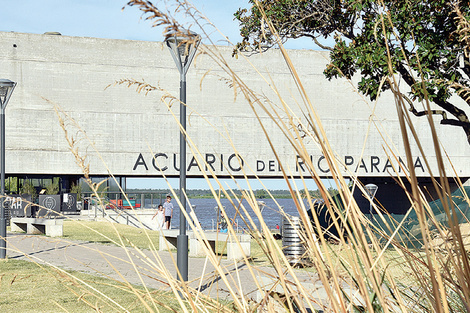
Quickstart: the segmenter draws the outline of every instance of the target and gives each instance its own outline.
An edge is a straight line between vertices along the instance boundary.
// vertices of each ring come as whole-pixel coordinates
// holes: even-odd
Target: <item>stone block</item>
[[[251,255],[251,239],[249,235],[236,235],[236,239],[230,235],[225,233],[209,232],[204,232],[205,242],[204,240],[200,241],[196,236],[193,231],[188,231],[187,234],[189,238],[189,256],[195,257],[200,256],[205,256],[206,254],[204,247],[207,243],[214,252],[215,250],[215,246],[217,242],[223,242],[227,241],[227,258],[237,260],[242,259],[244,255],[248,257]],[[179,233],[179,230],[164,230],[160,233],[159,242],[159,250],[163,251],[168,249],[168,246],[171,249],[177,247],[177,237]]]
[[[11,221],[12,228],[10,229],[13,231],[23,231],[29,234],[35,235],[38,234],[44,234],[52,237],[63,236],[63,219],[55,219],[33,218],[12,218]]]
[[[25,223],[17,222],[16,220],[16,223],[12,217],[11,224],[11,231],[14,232],[27,232],[27,224]]]
[[[36,235],[39,234],[44,234],[46,233],[45,226],[46,225],[28,223],[27,226],[27,233],[30,234]]]
[[[241,259],[245,256],[250,258],[251,252],[251,239],[249,235],[238,235],[236,240],[230,236],[227,243],[227,259],[237,260]]]
[[[206,244],[206,242],[198,240],[195,236],[190,236],[189,243],[189,256],[205,256],[206,254],[204,247]],[[212,250],[213,251],[215,251],[215,246],[216,242],[213,240],[208,240],[207,242]]]
[[[163,230],[160,232],[159,241],[159,251],[163,251],[172,249],[176,249],[177,245],[177,237],[180,231],[176,230]]]

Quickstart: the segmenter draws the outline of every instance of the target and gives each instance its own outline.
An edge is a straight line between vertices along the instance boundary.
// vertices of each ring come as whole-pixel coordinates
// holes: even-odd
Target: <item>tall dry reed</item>
[[[203,280],[188,283],[180,282],[163,261],[154,246],[151,257],[139,249],[129,249],[124,245],[125,237],[115,243],[128,253],[130,262],[139,276],[144,271],[132,261],[135,254],[146,263],[146,274],[161,282],[172,294],[181,312],[310,312],[317,309],[326,312],[457,312],[470,311],[470,274],[468,249],[465,245],[456,216],[458,210],[451,196],[447,175],[455,175],[444,170],[445,151],[441,151],[433,120],[429,115],[429,131],[434,141],[434,154],[437,158],[439,172],[432,177],[449,224],[438,221],[418,184],[413,165],[412,145],[419,145],[419,140],[401,94],[400,87],[394,76],[386,77],[393,91],[408,167],[394,168],[398,181],[405,191],[407,182],[411,185],[411,207],[406,216],[414,215],[418,221],[416,231],[412,233],[406,226],[406,217],[399,222],[373,202],[379,222],[375,223],[364,216],[353,197],[353,189],[366,191],[351,172],[351,183],[342,173],[343,164],[336,158],[316,109],[286,50],[279,39],[278,45],[283,59],[291,74],[301,100],[292,107],[277,88],[276,83],[254,68],[254,72],[271,87],[277,99],[268,99],[258,94],[230,67],[230,63],[215,45],[205,44],[200,47],[201,53],[211,58],[222,72],[221,79],[227,80],[237,96],[245,99],[261,127],[278,161],[303,225],[301,236],[306,247],[305,258],[309,260],[308,269],[296,269],[284,253],[263,219],[261,208],[252,189],[241,190],[241,196],[224,186],[206,164],[190,135],[186,133],[188,146],[200,168],[210,170],[202,172],[207,181],[211,178],[218,182],[220,193],[212,188],[212,194],[223,213],[228,215],[219,199],[228,198],[266,258],[268,265],[258,266],[246,255],[234,268],[222,266],[221,255],[212,250],[194,212],[183,211],[194,234],[205,244],[206,261],[214,268],[210,274],[217,278],[228,296],[220,297],[201,292]],[[295,154],[299,155],[307,169],[301,186],[292,183],[290,169],[279,159],[271,139],[271,132],[260,117],[260,112],[266,114],[291,145]],[[57,112],[71,150],[98,200],[99,186],[91,182],[83,146],[95,148],[77,123],[57,106]],[[166,12],[149,2],[135,0],[129,1],[128,6],[137,6],[153,24],[165,29],[164,33],[179,31],[183,34],[182,26]],[[333,197],[312,163],[306,145],[307,140],[317,141],[319,150],[327,163],[338,194]],[[210,43],[210,34],[215,28],[199,11],[186,1],[175,0],[175,5],[180,12],[185,12],[203,32],[206,42]],[[160,312],[163,304],[148,287],[144,293],[126,284],[145,310]],[[159,89],[146,83],[128,79],[116,83],[137,87],[139,92],[149,93]],[[321,208],[308,191],[306,180],[314,180],[325,204]],[[247,277],[241,270],[243,266],[259,297],[245,293],[240,276]],[[169,94],[161,99],[178,123],[177,115],[172,111],[172,103],[179,101]],[[388,12],[384,11],[379,28],[385,31],[393,24]],[[330,218],[330,229],[323,229],[318,215],[319,209]],[[385,141],[384,145],[390,158],[398,160],[398,156],[392,148],[393,144]],[[233,225],[228,222],[228,233],[235,239],[237,234]],[[227,143],[236,152],[237,148],[222,130],[217,130],[227,139]],[[462,15],[462,34],[468,30],[468,22]],[[277,34],[266,15],[265,23],[271,33]],[[81,136],[80,140],[70,135],[71,129]],[[250,63],[249,59],[239,52],[238,57]],[[252,218],[253,214],[260,220],[259,227]],[[424,150],[420,151],[430,169]],[[438,247],[434,244],[438,238],[443,239]],[[176,193],[172,190],[175,200],[181,205]],[[394,72],[393,64],[389,62],[390,72]],[[334,237],[334,245],[326,237]],[[406,176],[400,178],[400,172],[405,172]],[[464,192],[464,201],[469,202]],[[247,181],[250,173],[245,172]],[[429,101],[425,102],[429,111]]]

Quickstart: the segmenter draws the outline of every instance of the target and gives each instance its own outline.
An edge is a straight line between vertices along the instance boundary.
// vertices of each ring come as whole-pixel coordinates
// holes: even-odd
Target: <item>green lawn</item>
[[[150,290],[150,294],[146,294],[143,288],[138,286],[133,286],[134,291],[120,282],[88,274],[71,271],[62,272],[51,267],[40,265],[33,262],[13,260],[0,260],[0,312],[89,312],[93,311],[106,312],[121,312],[127,310],[131,312],[147,312],[146,306],[139,299],[139,295],[155,312],[181,312],[179,305],[173,293],[156,290]],[[127,246],[135,246],[145,249],[150,249],[153,243],[153,249],[158,249],[159,232],[155,231],[147,231],[129,226],[104,222],[82,221],[64,221],[64,239],[87,241],[103,244],[118,244],[122,241]]]
[[[121,242],[119,238],[123,238],[123,241],[126,246],[131,246],[130,243],[142,249],[150,249],[152,243],[157,251],[159,243],[159,232],[140,229],[130,226],[107,222],[81,221],[69,220],[64,222],[64,237],[68,239],[94,242],[104,244],[113,244]],[[252,238],[251,243],[251,258],[256,265],[270,265],[267,257],[256,241]],[[226,249],[225,242],[220,241],[216,246],[216,250],[218,253],[222,252],[222,256],[226,257]],[[281,247],[282,241],[278,239],[277,244]]]
[[[128,246],[134,245],[142,249],[151,249],[151,242],[158,251],[159,243],[159,232],[140,229],[130,226],[107,222],[81,221],[69,220],[64,222],[64,238],[72,240],[77,240],[107,244],[119,244],[121,237],[123,243]],[[266,264],[267,258],[255,240],[252,239],[251,244],[252,257],[255,262],[259,264]],[[220,241],[216,246],[218,254],[222,251],[222,255],[226,257],[226,251],[225,242]]]
[[[31,262],[12,260],[0,260],[0,312],[16,311],[21,312],[88,312],[95,310],[102,312],[111,312],[128,310],[132,312],[147,311],[135,293],[140,293],[150,306],[157,305],[160,312],[180,312],[174,294],[153,290],[150,295],[145,294],[141,287],[136,287],[134,294],[128,287],[119,282],[83,273],[69,272],[84,282],[49,267],[41,266]],[[113,244],[121,242],[120,237],[127,246],[135,245],[140,248],[149,249],[153,243],[155,249],[158,249],[158,231],[147,231],[129,226],[105,222],[75,221],[64,221],[64,237],[68,239],[95,242],[103,244]],[[252,240],[251,244],[252,260],[253,264],[260,266],[269,266],[268,258],[256,241]],[[347,259],[346,251],[339,246],[329,244],[329,249],[332,249],[336,264],[338,259]],[[394,251],[387,251],[386,256],[391,265],[398,265],[400,258]],[[123,309],[85,285],[89,284],[120,304]],[[392,273],[392,277],[399,274],[403,275],[403,267],[397,266],[400,270]],[[224,245],[222,241],[217,244],[217,250],[221,251]],[[339,272],[344,271],[339,264],[333,266]],[[313,267],[299,270],[314,271]],[[283,242],[279,240],[275,243],[281,246]]]
[[[135,245],[137,247],[143,249],[158,249],[159,234],[158,231],[153,231],[136,228],[135,227],[107,222],[83,221],[64,221],[64,237],[68,239],[86,241],[107,244],[120,244],[122,238],[122,242],[127,246]]]
[[[64,237],[73,240],[79,240],[107,244],[120,243],[119,237],[123,238],[123,241],[126,246],[131,246],[131,243],[136,246],[143,249],[150,249],[152,243],[158,251],[158,241],[159,235],[158,231],[147,231],[130,226],[106,222],[82,221],[74,221],[70,220],[64,222]],[[271,266],[267,256],[256,241],[252,238],[251,243],[251,259],[254,264],[260,266]],[[333,245],[329,244],[330,251],[335,255],[334,260],[339,260],[345,252],[340,246]],[[397,261],[396,252],[390,249],[385,254],[386,260],[394,260],[391,265],[396,265]],[[225,242],[219,242],[216,247],[218,253],[222,252],[222,256],[226,257]],[[276,243],[281,247],[283,242],[277,239]],[[302,270],[313,271],[313,269],[307,267]],[[400,267],[392,266],[394,268],[399,268],[399,272],[403,271]]]
[[[120,237],[126,246],[134,245],[142,249],[151,249],[153,243],[153,247],[158,250],[159,244],[159,232],[140,229],[130,226],[108,222],[80,221],[69,220],[64,222],[64,238],[72,240],[77,240],[100,243],[103,244],[120,244]],[[258,262],[264,262],[268,260],[255,240],[251,240],[252,258]],[[217,252],[225,251],[221,254],[226,256],[225,242],[220,241],[216,246]]]
[[[0,288],[1,292],[0,303],[0,312],[90,312],[94,311],[105,312],[120,312],[127,310],[134,312],[148,312],[135,293],[140,293],[148,305],[152,306],[156,305],[161,312],[175,312],[168,307],[179,311],[174,295],[159,291],[151,291],[149,295],[145,294],[142,288],[134,286],[135,294],[126,286],[116,281],[77,272],[68,272],[72,277],[51,267],[39,265],[32,262],[15,260],[0,260]],[[120,305],[114,303],[91,288],[86,286],[87,284],[108,296]],[[150,297],[158,302],[149,301]]]

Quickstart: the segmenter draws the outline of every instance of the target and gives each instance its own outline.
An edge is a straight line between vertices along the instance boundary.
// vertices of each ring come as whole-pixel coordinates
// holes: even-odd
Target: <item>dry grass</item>
[[[238,270],[231,271],[220,265],[220,256],[205,248],[207,258],[226,287],[226,291],[232,301],[228,304],[220,303],[197,292],[165,270],[157,253],[154,259],[147,259],[149,264],[168,285],[181,312],[207,312],[213,310],[224,312],[306,312],[312,307],[327,312],[470,312],[470,276],[469,255],[464,245],[460,229],[453,219],[455,206],[447,200],[450,194],[441,151],[432,120],[429,118],[429,132],[435,143],[435,151],[430,152],[437,158],[440,171],[434,181],[439,190],[444,212],[448,217],[449,225],[439,223],[419,188],[413,166],[400,170],[406,175],[401,183],[409,182],[412,187],[412,205],[410,209],[416,216],[416,233],[419,237],[421,251],[411,249],[402,243],[414,239],[403,224],[392,224],[383,219],[388,233],[383,233],[362,214],[351,193],[348,183],[341,173],[342,164],[337,160],[322,126],[322,122],[308,96],[287,52],[279,41],[280,51],[291,74],[301,100],[294,111],[279,94],[274,84],[254,69],[269,85],[280,98],[271,100],[254,92],[230,67],[215,46],[201,46],[200,50],[214,61],[237,94],[248,103],[263,129],[266,141],[270,141],[270,134],[257,114],[261,110],[266,114],[291,144],[293,153],[300,155],[307,169],[304,179],[314,179],[325,202],[325,208],[333,218],[333,225],[341,235],[333,246],[318,232],[321,228],[318,218],[314,213],[312,223],[307,214],[307,208],[314,208],[315,204],[308,193],[304,196],[295,185],[290,184],[289,169],[280,165],[304,226],[302,235],[307,247],[306,255],[311,263],[312,282],[301,281],[301,272],[293,268],[282,252],[279,243],[270,235],[270,231],[264,222],[253,190],[243,190],[241,197],[222,187],[221,194],[212,189],[214,200],[229,199],[248,225],[257,245],[253,252],[255,262],[246,257],[240,261],[261,296],[261,300],[253,300],[243,294]],[[406,158],[412,165],[411,141],[418,140],[395,77],[386,77],[396,97],[397,111]],[[304,140],[317,141],[319,151],[324,155],[342,204],[332,198],[310,159]],[[70,136],[70,127],[92,146],[92,141],[85,137],[86,132],[64,112],[57,108],[59,118],[72,152],[88,179],[89,168],[78,146],[79,140]],[[147,1],[129,1],[129,5],[137,6],[159,25],[171,30],[180,27],[170,16]],[[140,310],[155,311],[155,296],[148,289],[142,294],[135,290],[136,307]],[[176,1],[179,10],[187,12],[204,31],[207,20],[193,7],[185,1]],[[273,271],[269,274],[274,282],[273,286],[264,287],[258,272],[257,259],[261,265],[269,265]],[[195,215],[185,213],[191,228],[202,242],[206,239],[200,226]],[[190,136],[186,134],[190,152],[197,157],[201,155]],[[142,234],[142,245],[147,247],[154,238],[148,231]],[[176,98],[169,96],[162,99],[178,123],[176,115],[172,110],[171,101]],[[431,244],[436,235],[446,239],[438,250]],[[112,239],[113,234],[106,234],[107,240],[124,246],[123,236]],[[321,297],[316,293],[312,294],[311,284],[321,282]],[[391,143],[383,142],[391,158],[397,157]],[[392,22],[385,14],[378,29]],[[217,181],[217,176],[210,171],[201,173],[208,179],[213,178]],[[254,213],[262,223],[258,228],[250,218]],[[277,33],[266,17],[265,24],[271,33]],[[89,184],[98,199],[98,185]],[[210,168],[196,157],[200,169]],[[235,234],[233,227],[229,225],[228,233]],[[247,200],[248,206],[240,205],[242,199]],[[354,187],[364,191],[356,181]],[[140,84],[129,80],[128,85]],[[302,111],[301,117],[292,113]],[[180,205],[177,195],[172,191],[174,197]],[[420,151],[427,164],[426,154]],[[138,242],[141,238],[132,238]],[[232,144],[228,137],[227,144]],[[398,232],[402,240],[398,240]]]

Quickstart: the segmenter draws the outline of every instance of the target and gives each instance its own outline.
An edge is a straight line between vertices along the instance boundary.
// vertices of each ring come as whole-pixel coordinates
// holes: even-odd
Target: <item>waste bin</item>
[[[306,250],[304,242],[301,236],[303,229],[300,217],[292,216],[284,216],[282,224],[282,233],[283,235],[282,240],[283,252],[286,257],[291,265],[305,265],[309,259],[305,255]]]

